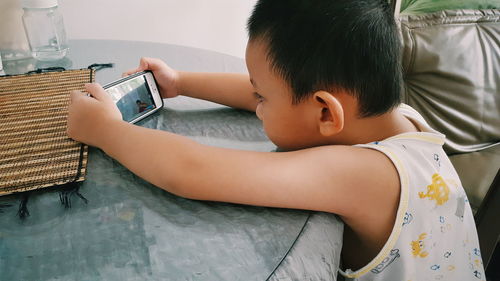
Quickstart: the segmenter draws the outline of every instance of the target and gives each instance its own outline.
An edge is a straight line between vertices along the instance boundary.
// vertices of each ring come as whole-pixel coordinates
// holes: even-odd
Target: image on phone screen
[[[124,120],[128,122],[156,108],[153,97],[147,84],[146,78],[142,75],[107,89],[106,90],[111,96],[111,97],[121,112]]]

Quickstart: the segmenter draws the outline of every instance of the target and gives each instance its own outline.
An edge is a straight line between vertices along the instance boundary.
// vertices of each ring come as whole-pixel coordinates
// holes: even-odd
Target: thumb
[[[151,67],[150,63],[152,59],[147,57],[143,57],[140,59],[140,63],[139,67],[140,71],[142,71],[150,69]]]
[[[112,102],[112,101],[111,97],[107,94],[100,84],[96,83],[86,83],[85,86],[86,91],[92,95],[96,100],[106,102]]]
[[[135,73],[147,70],[152,70],[154,69],[150,69],[150,61],[152,60],[151,58],[143,57],[140,60],[139,66],[136,68],[128,70],[122,74],[122,77],[125,77]]]

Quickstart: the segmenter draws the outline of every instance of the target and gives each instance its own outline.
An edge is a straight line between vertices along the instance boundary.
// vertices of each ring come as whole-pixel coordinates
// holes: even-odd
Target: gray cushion
[[[448,138],[445,148],[448,153],[458,153],[476,151],[492,145],[500,141],[500,97],[498,90],[500,83],[500,10],[454,10],[421,15],[401,15],[401,30],[404,43],[403,54],[403,66],[405,74],[404,101],[422,113],[431,126],[445,134]]]

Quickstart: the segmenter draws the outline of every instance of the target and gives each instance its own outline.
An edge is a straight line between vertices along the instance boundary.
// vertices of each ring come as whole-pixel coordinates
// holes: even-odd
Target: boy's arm
[[[254,90],[247,74],[225,73],[205,73],[179,72],[179,93],[186,96],[202,99],[225,105],[232,107],[255,112],[258,102],[258,101],[254,94]]]
[[[199,144],[185,137],[161,131],[144,128],[119,121],[109,126],[99,144],[104,151],[143,179],[165,190],[180,196],[192,199],[218,201],[274,207],[312,210],[330,212],[350,217],[362,206],[368,209],[375,204],[386,204],[381,186],[392,187],[391,180],[398,182],[397,175],[390,161],[377,151],[347,146],[326,146],[291,152],[255,152],[220,148]],[[385,190],[389,195],[391,190]]]
[[[71,138],[99,147],[140,177],[172,193],[192,199],[209,200],[275,207],[305,209],[330,212],[345,216],[360,216],[360,212],[381,209],[394,201],[394,194],[398,194],[399,180],[397,172],[389,159],[379,152],[373,150],[348,146],[325,146],[291,152],[274,153],[270,152],[256,152],[227,149],[202,145],[182,136],[132,125],[121,120],[120,112],[98,84],[87,85],[87,89],[96,99],[90,98],[79,92],[73,92],[68,121],[68,133]]]
[[[255,111],[259,100],[255,97],[253,88],[247,74],[223,73],[204,73],[182,72],[177,71],[171,68],[159,59],[151,58],[141,58],[139,66],[124,73],[124,75],[128,75],[145,70],[149,70],[153,72],[163,98],[169,98],[174,97],[180,94],[191,97],[198,98],[237,108],[243,109],[251,111]]]

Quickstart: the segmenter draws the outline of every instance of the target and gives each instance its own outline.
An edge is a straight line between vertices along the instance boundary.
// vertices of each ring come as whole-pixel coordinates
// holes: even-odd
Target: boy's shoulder
[[[418,131],[399,134],[380,141],[373,142],[368,144],[356,145],[359,147],[376,150],[385,155],[392,163],[398,172],[399,180],[401,185],[407,184],[411,175],[414,181],[430,177],[434,174],[439,173],[447,174],[454,178],[458,178],[454,169],[448,157],[443,148],[445,141],[445,136],[431,128],[419,113],[409,106],[403,104],[397,109],[414,124]]]

